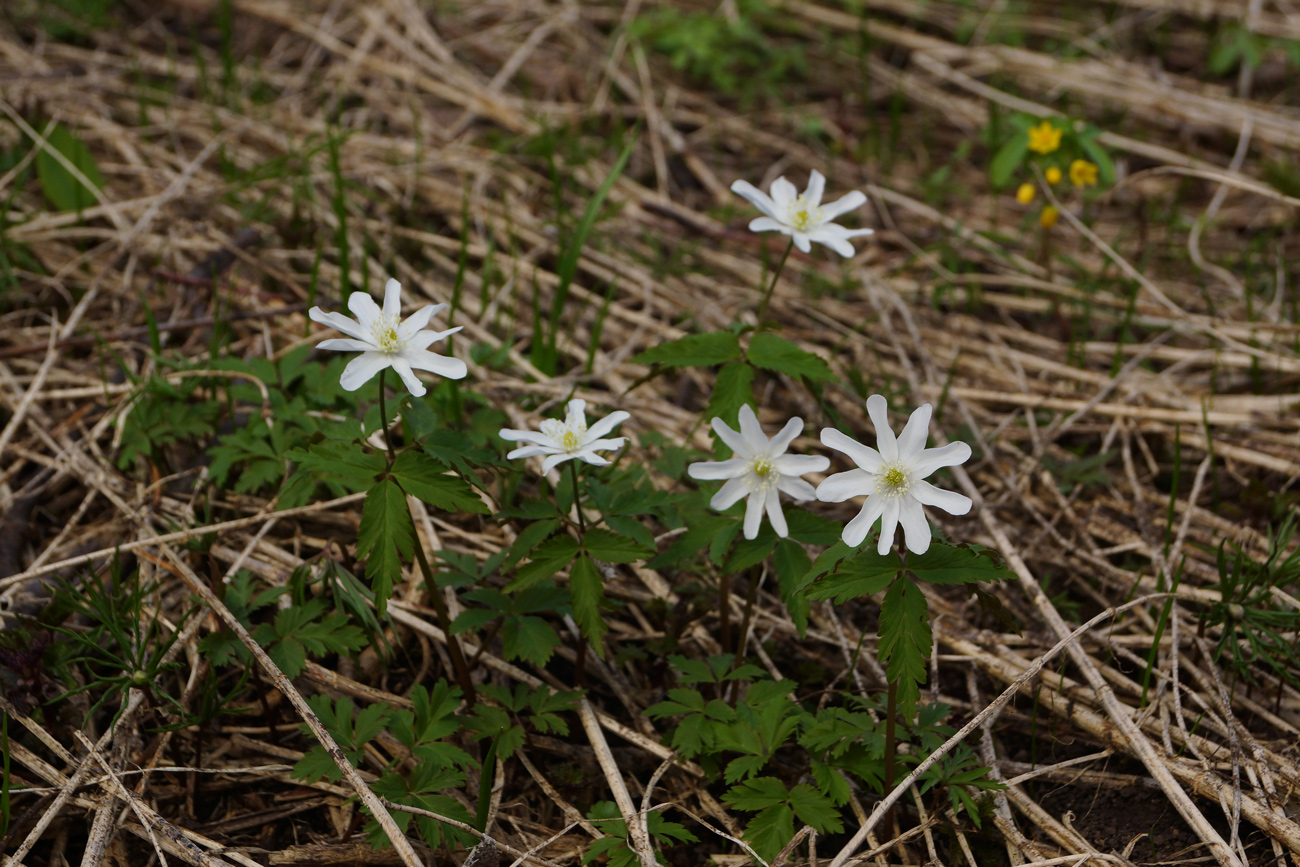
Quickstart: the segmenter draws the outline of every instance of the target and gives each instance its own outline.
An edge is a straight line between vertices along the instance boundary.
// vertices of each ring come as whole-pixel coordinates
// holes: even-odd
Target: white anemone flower
[[[342,332],[349,337],[328,339],[316,345],[318,349],[362,352],[349,363],[340,378],[342,389],[354,392],[385,368],[392,367],[414,396],[426,395],[426,388],[414,373],[414,369],[425,370],[450,379],[460,379],[467,375],[467,365],[459,359],[428,351],[428,346],[461,330],[461,325],[442,332],[423,330],[432,316],[448,306],[444,304],[426,305],[403,321],[401,317],[401,285],[396,279],[388,279],[382,310],[366,292],[352,292],[348,299],[348,308],[358,318],[354,320],[340,313],[326,313],[316,306],[309,310],[310,319]]]
[[[835,429],[827,428],[821,431],[821,442],[828,447],[846,453],[859,467],[827,478],[817,488],[818,499],[825,502],[840,502],[865,494],[867,499],[858,515],[845,526],[842,538],[847,545],[859,547],[877,518],[882,520],[877,551],[883,556],[890,551],[898,524],[902,524],[906,548],[917,554],[926,553],[933,536],[922,506],[934,506],[954,515],[965,515],[973,505],[971,499],[959,493],[939,489],[924,479],[940,468],[960,465],[971,457],[971,448],[964,442],[954,442],[940,448],[925,449],[932,412],[931,404],[924,404],[913,412],[907,424],[897,439],[889,426],[886,398],[873,394],[865,403],[877,433],[877,449],[870,448]]]
[[[872,229],[848,229],[832,222],[837,217],[861,206],[867,199],[861,191],[852,191],[835,202],[822,205],[825,177],[813,169],[806,191],[800,196],[793,184],[782,177],[772,183],[770,197],[745,180],[736,180],[731,187],[732,191],[748,200],[766,216],[753,219],[748,228],[754,232],[777,231],[793,238],[793,244],[804,253],[809,253],[813,241],[823,244],[846,258],[853,256],[855,251],[847,239],[874,234]]]
[[[574,398],[567,404],[566,420],[548,419],[541,422],[541,432],[523,430],[503,429],[498,433],[504,440],[530,443],[508,452],[507,459],[523,458],[546,455],[541,469],[544,474],[560,463],[575,458],[596,466],[607,465],[611,462],[595,452],[621,448],[627,437],[604,439],[600,438],[631,415],[625,411],[616,411],[588,427],[585,415],[586,401]]]
[[[770,439],[764,433],[752,408],[746,404],[739,411],[740,432],[735,431],[720,418],[713,418],[711,427],[736,456],[726,461],[693,463],[688,468],[688,476],[698,480],[728,480],[711,500],[710,507],[723,511],[744,497],[748,497],[743,528],[745,539],[755,539],[765,510],[777,536],[787,537],[788,526],[779,501],[779,491],[803,501],[816,499],[816,491],[810,483],[799,477],[805,473],[825,471],[829,466],[829,459],[823,456],[786,455],[789,445],[803,430],[804,424],[801,418],[792,418],[777,435]]]

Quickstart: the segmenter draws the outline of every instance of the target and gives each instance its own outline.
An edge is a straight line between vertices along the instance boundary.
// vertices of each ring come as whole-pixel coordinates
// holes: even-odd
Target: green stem
[[[736,651],[731,667],[733,671],[743,663],[748,644],[747,640],[755,606],[758,588],[762,574],[763,564],[756,564],[751,570],[749,586],[747,590],[746,602],[736,646]],[[734,684],[729,697],[731,705],[735,705],[739,693],[738,685]]]
[[[794,246],[794,241],[792,237],[774,273],[771,281],[762,299],[758,310],[756,331],[760,331],[764,328],[763,321],[776,285],[782,273],[789,256]]]
[[[897,700],[898,684],[896,679],[888,682],[887,699],[884,764],[884,792],[887,796],[894,789],[895,775],[895,766],[897,746],[896,734]],[[891,828],[893,819],[893,808],[882,818],[882,824],[887,830]]]
[[[580,535],[585,541],[586,526],[580,494],[578,470],[576,460],[570,460],[568,464],[572,483],[573,497],[573,507],[577,513]],[[585,670],[589,641],[580,629],[576,654],[574,677],[575,689],[583,689],[585,685]]]
[[[457,680],[463,691],[467,705],[472,707],[476,701],[476,693],[460,643],[451,633],[451,620],[449,611],[422,546],[417,537],[414,551],[416,559],[429,591],[440,627],[445,636],[449,653]],[[396,457],[396,453],[390,433],[386,408],[386,396],[385,369],[381,369],[379,375],[379,398],[381,423],[388,452],[388,467],[392,467]]]
[[[388,464],[390,468],[395,460],[396,454],[389,429],[389,420],[386,410],[386,385],[385,380],[386,368],[379,370],[379,395],[380,421],[388,453]]]
[[[572,481],[574,507],[577,513],[580,532],[585,537],[586,528],[585,521],[580,498],[578,474],[576,462],[570,459],[569,464],[570,474]]]

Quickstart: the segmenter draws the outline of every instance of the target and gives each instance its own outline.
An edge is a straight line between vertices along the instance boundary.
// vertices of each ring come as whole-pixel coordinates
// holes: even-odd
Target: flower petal
[[[779,219],[776,205],[772,198],[755,187],[747,181],[737,180],[731,185],[731,191],[743,197],[769,217]]]
[[[572,456],[589,464],[597,466],[605,466],[610,464],[611,462],[603,457],[596,454],[587,448],[574,453]]]
[[[715,417],[712,421],[711,425],[714,431],[727,447],[731,449],[736,456],[747,459],[754,456],[741,434],[733,429],[721,418]]]
[[[898,497],[881,497],[884,501],[881,516],[882,521],[880,535],[877,548],[878,552],[882,556],[888,554],[893,543],[899,521],[900,506]]]
[[[414,372],[411,363],[405,355],[395,355],[390,360],[390,364],[393,370],[397,372],[409,391],[418,398],[426,395],[427,389]],[[447,360],[439,356],[432,357]],[[433,353],[424,353],[431,356]]]
[[[788,525],[781,507],[778,490],[774,488],[768,488],[765,500],[765,507],[770,523],[779,537],[784,538],[788,536]]]
[[[584,444],[582,451],[586,452],[598,450],[614,450],[622,447],[626,441],[628,437],[618,437],[595,440]]]
[[[830,464],[829,458],[821,455],[787,455],[779,456],[773,463],[777,472],[784,476],[800,476],[812,472],[822,472],[829,468]]]
[[[842,540],[848,545],[855,548],[861,545],[865,539],[867,534],[881,514],[888,498],[878,495],[869,497],[858,514],[846,525],[842,534]]]
[[[899,460],[908,464],[923,453],[928,438],[933,406],[927,403],[914,410],[897,441],[898,446]]]
[[[350,294],[347,300],[347,305],[349,309],[356,317],[361,329],[366,333],[370,332],[374,323],[382,313],[370,295],[363,291],[355,291]]]
[[[878,472],[883,465],[882,455],[874,449],[861,443],[836,429],[830,428],[825,428],[821,431],[820,440],[827,447],[844,453],[862,469],[870,473]]]
[[[907,549],[916,554],[924,554],[929,548],[932,538],[931,528],[924,514],[921,504],[913,498],[909,497],[901,497],[899,519],[904,531],[904,538]]]
[[[389,278],[385,286],[384,299],[382,311],[385,316],[400,320],[401,312],[401,283],[394,278]]]
[[[764,434],[761,426],[753,409],[749,404],[744,404],[739,411],[739,420],[741,435],[751,455],[769,454],[769,440]]]
[[[892,463],[898,461],[898,451],[896,437],[889,426],[888,415],[888,405],[886,400],[882,395],[876,394],[867,398],[866,405],[869,416],[876,430],[877,440],[877,449],[885,462]]]
[[[720,511],[724,511],[729,508],[748,493],[751,487],[747,478],[741,477],[728,480],[710,500],[710,508]]]
[[[418,332],[424,330],[433,315],[446,307],[446,304],[435,304],[422,307],[401,323],[398,330],[400,338],[405,342]]]
[[[468,371],[465,362],[452,356],[445,356],[425,350],[408,349],[398,356],[412,368],[428,371],[449,379],[460,379],[465,377]]]
[[[917,480],[912,483],[909,492],[920,504],[938,508],[953,515],[966,515],[974,504],[970,498],[960,493],[941,489],[924,480]]]
[[[375,351],[376,347],[368,341],[348,338],[331,338],[315,345],[317,349],[340,351],[356,351],[360,352]]]
[[[765,502],[765,496],[760,490],[753,490],[749,495],[747,501],[743,527],[745,538],[751,540],[756,538],[761,525]]]
[[[498,433],[499,437],[507,441],[512,441],[533,442],[541,445],[545,445],[549,448],[555,448],[550,443],[549,439],[543,434],[539,432],[527,430],[509,429],[501,429]]]
[[[811,171],[809,182],[804,194],[805,198],[812,207],[819,207],[824,193],[825,181],[825,177],[815,169]]]
[[[834,202],[822,206],[823,218],[829,222],[841,215],[857,208],[866,202],[867,198],[863,192],[854,190]]]
[[[829,476],[820,483],[816,489],[817,500],[824,502],[841,502],[857,496],[870,495],[876,493],[876,485],[874,476],[862,469],[855,469]]]
[[[686,472],[690,478],[698,480],[719,480],[735,478],[746,471],[747,461],[739,458],[734,458],[724,461],[697,462],[689,465]]]
[[[555,449],[539,445],[529,445],[514,449],[507,453],[506,458],[509,460],[544,455],[553,453]]]
[[[810,231],[807,236],[811,240],[826,246],[844,258],[852,258],[856,253],[855,248],[847,241],[833,233],[825,231],[832,227],[823,226]]]
[[[769,456],[777,457],[785,453],[795,438],[803,432],[804,423],[801,418],[793,417],[786,424],[770,441],[767,447],[767,452]]]
[[[414,332],[406,341],[407,349],[426,349],[433,343],[441,340],[462,330],[464,326],[458,326],[444,331],[421,330]]]
[[[586,420],[585,411],[586,401],[579,398],[574,398],[568,402],[566,409],[566,418],[565,423],[568,428],[576,433],[579,430],[586,428]]]
[[[771,184],[771,198],[778,208],[778,213],[773,215],[779,217],[785,211],[787,206],[796,200],[798,195],[796,187],[784,177],[780,177]]]
[[[592,439],[596,439],[601,437],[612,430],[619,424],[630,417],[630,413],[619,410],[610,414],[593,424],[588,430],[588,437]]]
[[[765,216],[753,219],[748,226],[749,230],[754,232],[773,231],[778,231],[788,235],[792,234],[793,230],[789,225],[775,218]]]
[[[777,482],[777,488],[798,501],[808,501],[817,499],[816,489],[807,481],[796,477],[788,476],[780,476]]]
[[[797,231],[792,233],[793,245],[802,252],[809,253],[811,250],[810,235]]]
[[[924,479],[941,467],[956,466],[962,464],[970,458],[972,453],[969,445],[961,441],[951,443],[939,448],[925,449],[910,462],[909,467],[915,479]]]
[[[362,328],[359,323],[348,317],[336,312],[326,313],[318,307],[313,307],[309,312],[309,318],[313,321],[326,325],[352,337],[363,340],[367,340],[369,336],[368,331]]]
[[[358,389],[372,378],[381,370],[389,366],[392,357],[385,353],[368,351],[363,353],[352,360],[345,368],[340,378],[340,386],[347,391],[354,391]]]
[[[575,457],[575,455],[565,452],[560,452],[549,456],[544,460],[541,471],[543,475],[547,473],[557,465]]]

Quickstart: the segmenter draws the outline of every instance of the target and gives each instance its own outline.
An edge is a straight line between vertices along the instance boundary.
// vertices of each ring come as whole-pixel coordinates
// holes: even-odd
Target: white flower
[[[826,428],[821,431],[821,443],[849,456],[860,468],[829,476],[817,488],[818,499],[825,502],[841,502],[855,496],[866,495],[867,499],[858,515],[846,525],[841,539],[852,547],[860,546],[877,518],[883,518],[877,551],[884,556],[892,545],[897,526],[902,523],[907,549],[922,555],[930,545],[932,534],[922,506],[935,506],[954,515],[965,515],[970,509],[973,501],[962,494],[942,490],[923,480],[939,468],[959,465],[971,457],[971,448],[963,442],[954,442],[940,448],[925,449],[932,410],[931,404],[925,404],[914,411],[898,439],[888,425],[887,402],[882,395],[872,395],[865,403],[877,433],[877,450],[866,446],[835,429]]]
[[[629,416],[627,411],[615,411],[588,428],[585,417],[585,401],[579,398],[569,401],[565,420],[547,419],[542,422],[540,432],[522,430],[502,429],[499,434],[503,440],[531,443],[508,452],[506,458],[511,459],[547,455],[542,467],[543,474],[562,462],[574,458],[599,467],[611,462],[594,453],[599,450],[618,449],[625,443],[626,437],[600,439]]]
[[[733,192],[747,199],[766,215],[753,220],[749,225],[751,232],[778,231],[793,238],[794,245],[806,253],[810,251],[810,242],[815,241],[825,245],[846,258],[854,256],[854,249],[847,239],[874,234],[872,229],[851,230],[831,222],[837,217],[862,205],[867,197],[860,191],[853,191],[831,204],[821,205],[825,177],[813,169],[806,191],[799,196],[794,185],[782,177],[773,182],[770,197],[745,180],[736,180],[730,188]]]
[[[311,320],[331,327],[346,334],[347,338],[328,339],[318,344],[317,349],[362,352],[347,365],[340,379],[341,387],[354,392],[384,368],[391,367],[400,377],[412,394],[422,397],[427,391],[413,372],[413,368],[432,372],[447,378],[460,379],[467,375],[467,366],[459,359],[427,351],[429,345],[461,330],[462,326],[439,332],[423,330],[432,316],[448,306],[443,304],[425,306],[402,322],[401,315],[401,285],[396,279],[388,279],[382,310],[366,292],[353,292],[348,299],[348,308],[357,317],[356,321],[340,313],[325,313],[318,307],[312,307],[308,314]]]
[[[710,507],[724,511],[743,497],[748,497],[744,522],[744,538],[753,539],[758,535],[764,509],[777,535],[787,537],[788,527],[780,504],[778,492],[784,492],[798,500],[814,500],[817,494],[812,485],[799,477],[806,473],[823,471],[829,467],[829,459],[823,456],[789,455],[785,453],[793,439],[803,431],[804,424],[801,418],[792,418],[776,436],[769,440],[765,435],[752,408],[746,404],[739,412],[740,432],[733,430],[719,417],[712,420],[712,428],[736,456],[726,461],[693,463],[688,468],[688,476],[700,480],[728,480],[712,498]]]

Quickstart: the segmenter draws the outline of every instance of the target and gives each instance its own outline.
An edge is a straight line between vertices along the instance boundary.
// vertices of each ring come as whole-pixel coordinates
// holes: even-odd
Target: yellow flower
[[[1039,125],[1028,130],[1029,142],[1028,146],[1029,150],[1045,155],[1054,152],[1059,148],[1062,135],[1062,130],[1055,127],[1049,122],[1044,120]]]
[[[1021,185],[1018,189],[1015,198],[1022,205],[1027,205],[1032,202],[1035,196],[1035,188],[1033,184],[1026,182]]]
[[[1059,221],[1059,212],[1057,208],[1049,205],[1044,207],[1040,215],[1039,221],[1041,226],[1046,229],[1053,227]]]
[[[1045,176],[1048,183],[1054,185],[1060,182],[1062,178],[1062,171],[1057,167],[1053,166],[1046,169]]]
[[[1096,185],[1098,180],[1098,167],[1093,163],[1080,159],[1076,159],[1071,164],[1069,170],[1069,176],[1072,183],[1077,187],[1087,187]]]

